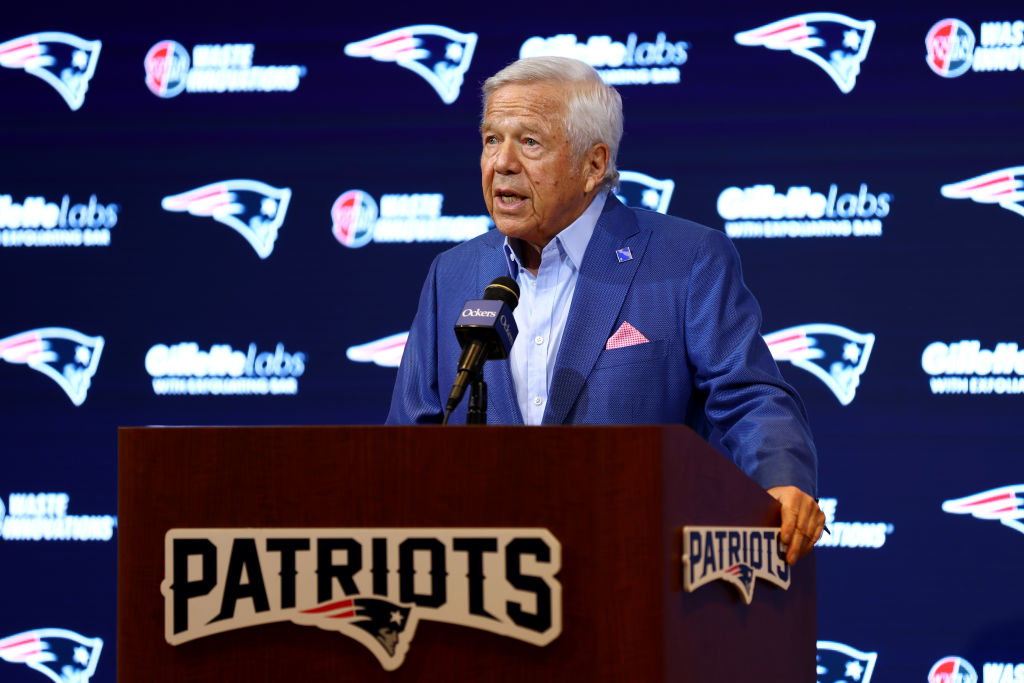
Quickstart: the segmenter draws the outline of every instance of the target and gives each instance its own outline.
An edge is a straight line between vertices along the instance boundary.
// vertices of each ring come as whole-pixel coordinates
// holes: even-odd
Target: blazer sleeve
[[[386,425],[439,424],[444,416],[438,388],[437,282],[438,256],[432,263],[420,294],[419,302],[399,368]]]
[[[721,434],[720,442],[737,464],[765,489],[780,485],[795,485],[812,496],[816,495],[817,457],[803,403],[795,391],[782,377],[761,335],[761,312],[758,304],[743,281],[739,256],[731,242],[723,233],[708,230],[700,243],[694,261],[686,303],[684,339],[688,356],[693,364],[695,384],[706,396],[705,415]]]

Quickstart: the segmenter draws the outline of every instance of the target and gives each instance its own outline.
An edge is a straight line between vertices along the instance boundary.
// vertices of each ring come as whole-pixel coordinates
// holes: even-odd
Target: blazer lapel
[[[515,393],[509,360],[488,362],[484,366],[484,376],[488,391],[488,401],[487,412],[489,424],[520,425],[524,423]],[[495,243],[489,243],[483,250],[477,265],[476,297],[482,297],[485,289],[496,277],[508,276],[509,270],[503,247],[504,237],[494,229],[495,237],[500,239]]]
[[[548,404],[543,419],[543,424],[562,424],[579,395],[598,357],[610,335],[650,237],[649,231],[641,231],[633,213],[619,202],[614,195],[609,194],[605,208],[585,252],[554,370]],[[631,259],[620,261],[617,252],[628,247]]]

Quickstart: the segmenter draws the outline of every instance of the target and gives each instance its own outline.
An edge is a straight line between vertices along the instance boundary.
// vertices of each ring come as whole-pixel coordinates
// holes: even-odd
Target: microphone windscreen
[[[518,304],[520,291],[518,284],[512,278],[505,276],[494,279],[486,288],[483,297],[486,300],[499,300],[503,302],[513,311]]]

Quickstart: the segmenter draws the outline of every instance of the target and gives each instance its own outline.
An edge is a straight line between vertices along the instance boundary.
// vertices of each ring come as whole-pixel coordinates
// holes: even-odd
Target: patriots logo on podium
[[[628,206],[647,209],[663,214],[667,213],[675,183],[670,179],[660,180],[643,173],[631,171],[619,171],[619,185],[616,191],[617,198]]]
[[[71,34],[62,32],[42,32],[23,36],[0,43],[0,66],[15,69],[21,69],[44,80],[58,92],[72,110],[78,110],[83,104],[89,82],[94,74],[101,46],[101,41],[88,41]]]
[[[193,215],[210,217],[236,231],[249,242],[261,259],[265,259],[272,253],[279,229],[283,223],[291,196],[291,188],[276,188],[259,181],[243,179],[235,179],[210,184],[175,195],[164,197],[160,206],[168,211],[189,213]]]
[[[989,490],[957,499],[948,500],[942,503],[942,510],[947,513],[958,514],[970,514],[978,519],[997,520],[1003,524],[1024,534],[1024,484],[1006,486]]]
[[[875,28],[875,22],[870,20],[860,21],[840,14],[828,12],[814,12],[794,16],[735,34],[736,43],[747,46],[761,46],[774,50],[787,50],[816,64],[826,72],[845,95],[854,89],[861,64],[866,57]]]
[[[860,651],[845,644],[831,641],[817,641],[817,683],[870,683],[878,653]]]
[[[432,86],[445,104],[451,104],[458,98],[465,73],[469,67],[477,41],[477,34],[459,32],[441,25],[414,25],[396,29],[359,41],[347,44],[344,49],[346,55],[353,57],[370,57],[376,61],[393,62],[418,74]]]
[[[61,387],[76,406],[80,406],[85,400],[92,378],[96,371],[104,344],[104,338],[99,336],[90,337],[69,328],[48,327],[31,330],[0,339],[0,359],[13,364],[23,364],[48,376]]]
[[[763,336],[773,357],[778,361],[788,361],[794,365],[813,374],[824,382],[844,407],[853,401],[861,376],[865,370],[876,336],[870,333],[862,334],[834,324],[817,323],[790,327]]]
[[[317,626],[326,630],[339,630],[354,638],[370,649],[385,668],[389,670],[395,668],[402,662],[412,640],[418,620],[410,607],[403,607],[385,600],[369,598],[353,598],[334,602],[303,611],[293,619],[297,624]],[[353,627],[360,630],[354,632]]]
[[[997,204],[1003,208],[1024,216],[1024,207],[1021,203],[1024,198],[1024,181],[1021,177],[1024,173],[1024,166],[1017,166],[991,172],[965,180],[947,184],[941,187],[942,196],[955,199],[968,198],[980,203]]]
[[[791,580],[789,568],[781,552],[778,539],[779,529],[771,527],[685,526],[683,530],[683,589],[690,593],[707,584],[720,580],[733,585],[737,589],[745,604],[751,604],[757,579],[762,579],[784,590],[789,588]]]
[[[0,659],[15,664],[21,663],[39,672],[55,683],[87,683],[93,675],[97,666],[103,643],[101,638],[87,638],[70,630],[54,628],[46,628],[28,631],[0,639]]]
[[[726,579],[735,584],[744,596],[746,600],[749,604],[750,600],[747,596],[751,596],[753,592],[753,584],[755,578],[753,568],[747,564],[736,564],[723,571],[730,577]]]

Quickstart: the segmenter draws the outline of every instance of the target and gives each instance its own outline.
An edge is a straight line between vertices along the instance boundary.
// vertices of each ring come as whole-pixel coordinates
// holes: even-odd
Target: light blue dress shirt
[[[504,244],[510,275],[520,286],[520,297],[514,315],[519,331],[509,359],[517,399],[525,424],[540,426],[547,403],[554,367],[576,285],[582,259],[606,200],[606,193],[600,192],[579,218],[555,236],[543,249],[537,276],[521,265],[520,258],[506,236]]]

